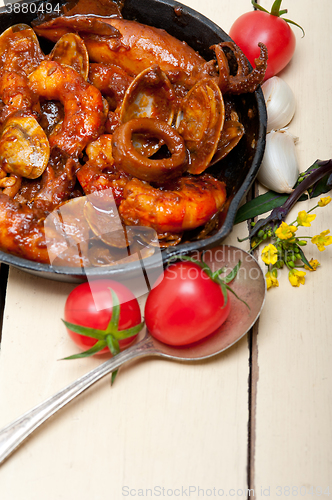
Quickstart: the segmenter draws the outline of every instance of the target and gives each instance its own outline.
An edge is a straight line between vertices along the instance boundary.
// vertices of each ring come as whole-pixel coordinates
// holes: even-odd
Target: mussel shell
[[[85,80],[87,80],[89,71],[89,56],[84,42],[76,33],[67,33],[60,38],[49,55],[49,59],[69,66],[76,70]]]
[[[46,134],[35,118],[31,116],[21,116],[11,115],[6,122],[3,128],[0,140],[0,162],[4,170],[8,173],[16,174],[30,179],[34,179],[40,176],[46,168],[50,154],[50,146]]]

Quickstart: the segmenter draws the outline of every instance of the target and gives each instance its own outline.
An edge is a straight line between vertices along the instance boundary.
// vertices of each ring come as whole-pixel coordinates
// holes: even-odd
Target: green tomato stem
[[[282,0],[275,0],[273,4],[270,12],[266,9],[253,0],[251,0],[252,4],[256,9],[276,17],[280,17],[287,13],[289,11],[286,9],[280,10],[280,8]],[[284,21],[297,27],[302,30],[302,37],[306,35],[303,28],[298,24],[291,20],[284,18],[283,19]]]
[[[75,324],[62,320],[66,327],[75,333],[92,338],[97,339],[96,344],[89,349],[81,353],[64,358],[65,359],[77,359],[93,355],[105,348],[107,346],[113,356],[117,355],[120,351],[119,340],[132,337],[140,332],[144,325],[144,321],[133,327],[123,330],[119,330],[120,304],[117,294],[110,288],[109,288],[112,298],[112,315],[107,327],[105,330],[91,328]],[[117,371],[112,374],[112,383],[114,382]]]
[[[275,0],[272,6],[270,14],[276,16],[276,17],[280,17],[281,13],[280,8],[282,0]],[[286,11],[282,11],[287,13],[287,9]]]
[[[106,341],[98,341],[94,346],[89,349],[78,354],[75,354],[61,359],[66,360],[79,359],[91,356],[97,353],[107,346]]]

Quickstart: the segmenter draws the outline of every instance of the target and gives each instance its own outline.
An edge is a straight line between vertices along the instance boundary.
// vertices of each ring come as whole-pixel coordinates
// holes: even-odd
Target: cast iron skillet
[[[221,243],[232,230],[236,213],[242,198],[246,195],[256,176],[264,153],[266,129],[266,110],[262,92],[260,88],[254,93],[234,97],[236,108],[242,122],[246,129],[246,133],[234,150],[223,160],[211,167],[206,171],[226,182],[228,196],[231,201],[226,212],[222,216],[219,229],[204,239],[195,240],[195,233],[187,235],[187,242],[162,250],[162,256],[163,262],[177,255],[211,248]],[[123,17],[160,28],[164,29],[177,38],[185,41],[202,55],[205,59],[209,60],[214,56],[209,47],[215,43],[232,40],[221,28],[205,17],[192,9],[172,0],[126,0],[122,11]],[[0,251],[0,261],[45,278],[71,282],[79,282],[86,279],[84,269],[68,267],[57,267],[45,264],[41,264],[18,257]],[[99,278],[106,277],[112,278],[133,275],[141,269],[141,262],[137,261],[125,266],[116,265],[107,267],[99,267],[89,271],[89,279],[93,277]],[[8,13],[5,6],[0,11],[0,33],[13,24],[22,23],[29,24],[37,15],[30,13]],[[145,269],[153,268],[160,263],[160,259],[154,257],[144,260]],[[52,0],[53,5],[65,3],[64,0]],[[29,1],[24,3],[40,5],[40,1]]]

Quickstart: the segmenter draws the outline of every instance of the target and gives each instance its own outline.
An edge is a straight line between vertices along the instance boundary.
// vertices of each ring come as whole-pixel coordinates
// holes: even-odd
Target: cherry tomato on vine
[[[244,14],[236,20],[229,31],[229,35],[244,53],[253,67],[255,66],[254,60],[259,56],[260,50],[257,43],[262,42],[268,48],[268,59],[265,80],[279,73],[289,62],[294,54],[296,42],[294,33],[289,24],[293,24],[303,30],[297,23],[280,17],[288,11],[286,10],[280,10],[281,0],[275,0],[272,7],[271,12],[269,12],[252,0],[252,4],[258,9]]]
[[[152,336],[166,344],[179,346],[187,345],[200,340],[211,334],[226,321],[230,311],[230,303],[226,284],[223,291],[218,274],[214,275],[215,282],[212,278],[213,274],[210,269],[203,266],[197,261],[181,261],[170,265],[165,271],[163,279],[156,287],[152,289],[147,299],[145,309],[145,323]]]
[[[67,360],[110,351],[115,355],[134,341],[138,333],[143,327],[140,308],[136,298],[131,291],[122,284],[112,280],[95,280],[91,285],[87,282],[80,285],[73,289],[66,301],[64,313],[67,330],[74,342],[82,348],[88,350],[76,355],[70,356]]]

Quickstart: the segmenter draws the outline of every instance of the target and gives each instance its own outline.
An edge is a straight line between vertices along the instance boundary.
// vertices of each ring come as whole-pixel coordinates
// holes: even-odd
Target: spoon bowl
[[[224,266],[226,276],[241,260],[241,266],[235,279],[230,285],[232,289],[241,300],[237,299],[233,294],[229,292],[229,299],[231,304],[230,313],[225,323],[210,335],[201,341],[182,347],[166,345],[153,338],[150,339],[157,352],[164,357],[185,361],[209,358],[227,349],[243,337],[253,325],[259,315],[265,301],[265,281],[262,270],[256,260],[248,253],[238,248],[228,245],[222,245],[204,252],[204,260],[214,272]]]
[[[157,356],[176,361],[191,361],[205,359],[216,355],[226,350],[243,337],[253,325],[261,312],[265,300],[266,288],[263,273],[258,263],[249,253],[229,245],[223,245],[204,252],[204,261],[209,265],[213,272],[224,267],[226,275],[241,260],[241,266],[239,272],[231,284],[231,288],[241,300],[240,300],[230,292],[229,297],[231,304],[230,313],[224,324],[209,336],[198,342],[182,347],[173,347],[160,342],[152,337],[145,328],[141,333],[141,339],[137,343],[105,362],[20,417],[0,431],[0,464],[38,427],[61,408],[96,382],[117,369],[126,362],[138,358],[150,356]]]

